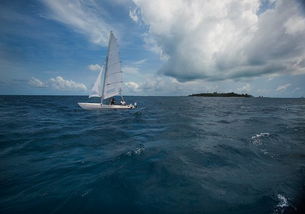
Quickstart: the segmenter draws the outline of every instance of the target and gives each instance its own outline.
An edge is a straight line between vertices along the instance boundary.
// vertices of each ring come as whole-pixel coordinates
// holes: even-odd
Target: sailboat
[[[123,80],[120,62],[119,51],[117,40],[113,33],[111,31],[108,46],[108,50],[105,63],[98,75],[98,76],[92,88],[90,93],[89,98],[94,97],[101,97],[101,103],[77,103],[80,107],[86,110],[93,110],[116,109],[132,109],[136,108],[136,103],[127,105],[121,93],[122,91]],[[120,104],[112,104],[114,103],[105,104],[105,100],[110,98],[114,100],[114,96],[119,96],[121,99]]]

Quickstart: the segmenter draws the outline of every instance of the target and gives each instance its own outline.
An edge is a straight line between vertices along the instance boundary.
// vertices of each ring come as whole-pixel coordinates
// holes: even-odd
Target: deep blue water
[[[282,213],[296,210],[301,196],[304,192],[305,176],[305,99],[232,98],[174,97],[127,97],[128,102],[137,102],[140,108],[136,110],[116,111],[84,111],[76,103],[80,101],[88,101],[87,97],[67,96],[0,96],[0,213],[163,213]]]

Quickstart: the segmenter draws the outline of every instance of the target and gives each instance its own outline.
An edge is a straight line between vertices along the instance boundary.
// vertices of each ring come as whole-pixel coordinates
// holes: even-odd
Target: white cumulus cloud
[[[58,77],[52,78],[49,81],[50,86],[58,90],[66,90],[83,91],[87,91],[87,87],[82,83],[78,83],[71,80],[66,80],[62,77],[60,76],[56,76]]]
[[[138,22],[139,18],[137,13],[138,13],[137,9],[134,9],[129,11],[129,16],[134,22]]]
[[[94,71],[100,71],[103,67],[98,64],[90,64],[89,66],[88,64],[88,69]]]
[[[305,31],[304,24],[305,20],[300,1],[289,1],[285,0],[271,1],[272,6],[263,8],[267,1],[253,0],[230,0],[226,1],[220,0],[207,1],[199,0],[178,0],[174,1],[156,0],[132,0],[141,12],[139,17],[149,28],[148,32],[143,36],[148,48],[161,55],[165,62],[161,69],[160,73],[173,77],[182,82],[197,79],[217,80],[247,78],[276,73],[304,73],[305,47],[304,39]]]
[[[140,84],[139,84],[135,82],[129,81],[131,82],[126,82],[125,85],[127,88],[128,92],[132,92],[130,93],[134,92],[138,92],[140,89]]]
[[[127,65],[122,67],[122,71],[127,74],[135,74],[139,73],[139,68],[134,66],[129,66]]]
[[[286,21],[288,22],[285,22],[284,26],[286,30],[285,32],[289,34],[295,34],[304,32],[305,28],[305,19],[303,17],[297,16],[293,16]],[[303,35],[304,37],[304,34]]]
[[[58,76],[54,78],[50,78],[49,80],[45,81],[40,80],[34,77],[31,78],[28,82],[29,85],[34,87],[45,88],[52,88],[57,90],[72,91],[87,91],[87,87],[82,83],[78,83],[74,81],[70,80],[66,80],[62,77],[60,76]]]
[[[42,88],[47,87],[47,84],[44,82],[34,77],[32,77],[28,82],[28,84],[34,87]]]

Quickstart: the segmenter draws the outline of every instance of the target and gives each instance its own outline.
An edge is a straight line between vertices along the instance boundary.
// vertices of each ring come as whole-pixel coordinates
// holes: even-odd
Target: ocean
[[[86,111],[77,106],[77,102],[87,102],[88,98],[84,96],[0,96],[0,214],[29,213],[202,213],[208,214],[245,213],[249,214],[268,213],[272,214],[302,212],[304,199],[305,171],[305,99],[249,98],[164,97],[126,97],[127,102],[137,102],[139,109],[133,110]]]

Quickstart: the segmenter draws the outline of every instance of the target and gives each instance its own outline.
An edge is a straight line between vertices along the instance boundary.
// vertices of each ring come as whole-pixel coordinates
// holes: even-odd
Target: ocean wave
[[[286,197],[280,194],[277,195],[277,196],[279,200],[279,204],[278,202],[277,207],[284,208],[284,207],[288,207],[289,205],[288,201]]]
[[[126,154],[129,156],[139,155],[143,153],[145,149],[144,146],[139,146],[141,147],[138,147],[131,151],[128,151]]]
[[[84,197],[88,195],[92,190],[93,189],[88,189],[90,190],[87,190],[81,194],[81,197]]]
[[[251,137],[251,142],[255,145],[262,145],[263,143],[262,144],[262,139],[271,136],[269,135],[271,134],[266,132],[264,133],[257,134]]]
[[[305,101],[298,99],[246,99],[183,97],[126,97],[133,102],[137,101],[146,109],[138,111],[84,111],[76,103],[86,101],[88,97],[23,96],[25,97],[0,96],[0,150],[2,194],[0,198],[0,213],[41,213],[47,210],[58,213],[77,212],[89,213],[96,212],[117,213],[127,211],[133,213],[187,213],[191,211],[195,213],[244,213],[250,214],[263,213],[284,213],[293,209],[300,190],[296,188],[303,179],[304,135],[305,126],[303,112]],[[273,106],[276,101],[278,106],[288,106],[291,110],[294,105],[303,105],[297,110],[287,115],[280,111],[270,111],[267,116],[263,110]],[[240,105],[247,107],[241,111]]]
[[[274,214],[280,214],[284,213],[285,209],[289,207],[288,199],[284,196],[282,194],[278,194],[277,196],[278,202],[274,211]]]

